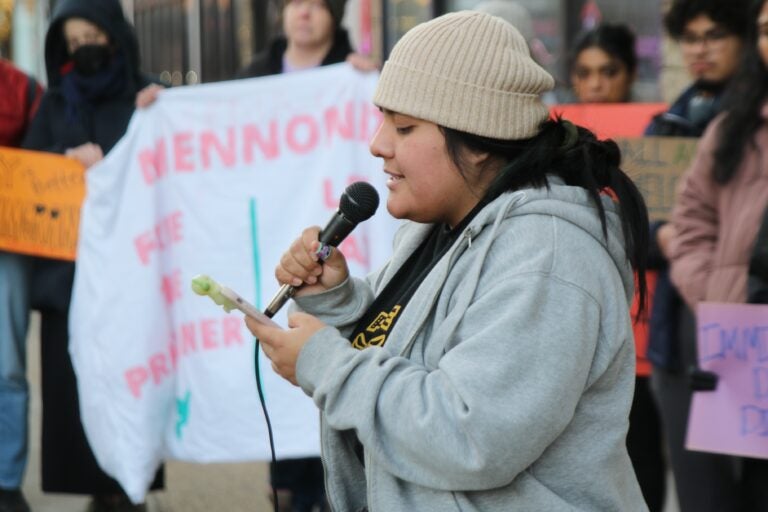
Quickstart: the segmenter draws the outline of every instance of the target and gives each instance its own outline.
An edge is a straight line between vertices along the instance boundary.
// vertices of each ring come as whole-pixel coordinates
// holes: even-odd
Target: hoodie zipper
[[[414,342],[424,323],[433,309],[447,276],[450,272],[459,256],[464,252],[462,249],[471,247],[471,241],[475,233],[471,227],[467,227],[464,231],[460,242],[453,251],[441,281],[440,289],[433,294],[432,300],[428,308],[423,309],[423,315],[416,327],[412,332],[405,346],[400,352],[400,356],[407,357],[407,353],[411,350]],[[371,473],[372,463],[368,450],[364,450],[364,471],[366,482],[366,496],[372,497],[372,477]],[[373,503],[368,502],[368,512],[374,512]]]
[[[456,261],[464,251],[465,248],[471,248],[472,241],[472,237],[476,235],[475,231],[471,226],[466,228],[462,235],[462,239],[452,252],[449,262],[444,271],[440,283],[440,287],[432,296],[429,307],[422,309],[422,317],[419,321],[409,337],[407,342],[399,355],[405,357],[409,354],[418,334],[421,330],[424,323],[431,313],[433,309],[448,276]]]
[[[465,250],[472,248],[472,240],[485,228],[485,224],[477,228],[469,226],[463,231],[461,239],[457,244],[450,254],[450,260],[443,273],[439,288],[433,295],[428,308],[423,309],[422,317],[412,332],[406,344],[399,354],[402,357],[407,357],[424,323],[432,311],[439,297],[443,287],[451,270],[454,266],[458,258],[463,254]],[[372,477],[371,472],[372,462],[368,451],[364,449],[364,473],[366,481],[366,496],[372,496],[371,490],[372,484]],[[499,215],[504,216],[511,204],[516,204],[519,198],[515,198],[515,201],[510,201]],[[321,421],[320,435],[322,448],[324,445],[324,429]],[[326,487],[326,491],[329,489],[327,472],[323,463],[324,476]],[[336,510],[331,500],[329,492],[327,498],[333,512]],[[373,512],[373,504],[369,502],[367,512]],[[524,193],[519,197],[525,198]]]

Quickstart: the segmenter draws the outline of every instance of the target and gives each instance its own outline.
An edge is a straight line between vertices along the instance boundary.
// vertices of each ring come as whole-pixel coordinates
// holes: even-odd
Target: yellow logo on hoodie
[[[355,338],[352,344],[353,347],[361,350],[370,346],[383,346],[385,342],[390,328],[402,308],[400,305],[396,305],[390,312],[381,311],[370,325],[366,327],[365,331],[358,334]]]

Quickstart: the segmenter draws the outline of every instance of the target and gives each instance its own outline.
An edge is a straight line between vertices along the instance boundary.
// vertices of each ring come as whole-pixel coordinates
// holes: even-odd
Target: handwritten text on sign
[[[679,179],[688,167],[695,153],[698,139],[679,137],[643,137],[635,138],[616,139],[622,158],[622,168],[634,181],[645,199],[651,220],[666,219],[674,203],[677,184]]]
[[[74,259],[77,240],[80,208],[84,195],[84,169],[80,162],[54,154],[0,147],[0,249],[61,259]]]
[[[689,449],[764,458],[768,458],[768,305],[701,303],[697,313],[697,340],[700,367],[718,375],[718,384],[715,391],[695,393],[689,421],[687,445]]]

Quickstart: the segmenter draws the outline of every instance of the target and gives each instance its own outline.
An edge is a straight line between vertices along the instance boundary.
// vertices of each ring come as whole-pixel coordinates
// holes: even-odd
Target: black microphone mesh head
[[[348,186],[340,199],[340,203],[339,210],[347,219],[355,224],[366,220],[374,214],[379,204],[379,197],[375,188],[367,182],[355,182]]]

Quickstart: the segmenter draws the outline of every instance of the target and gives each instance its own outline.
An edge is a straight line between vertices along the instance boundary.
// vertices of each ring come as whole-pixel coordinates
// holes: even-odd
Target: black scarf
[[[121,52],[117,52],[111,60],[108,66],[102,70],[88,76],[80,75],[69,62],[63,67],[67,70],[62,72],[62,79],[61,90],[66,102],[66,119],[71,124],[75,124],[81,121],[80,114],[83,109],[88,109],[102,100],[118,96],[125,90],[127,83],[125,59]]]

